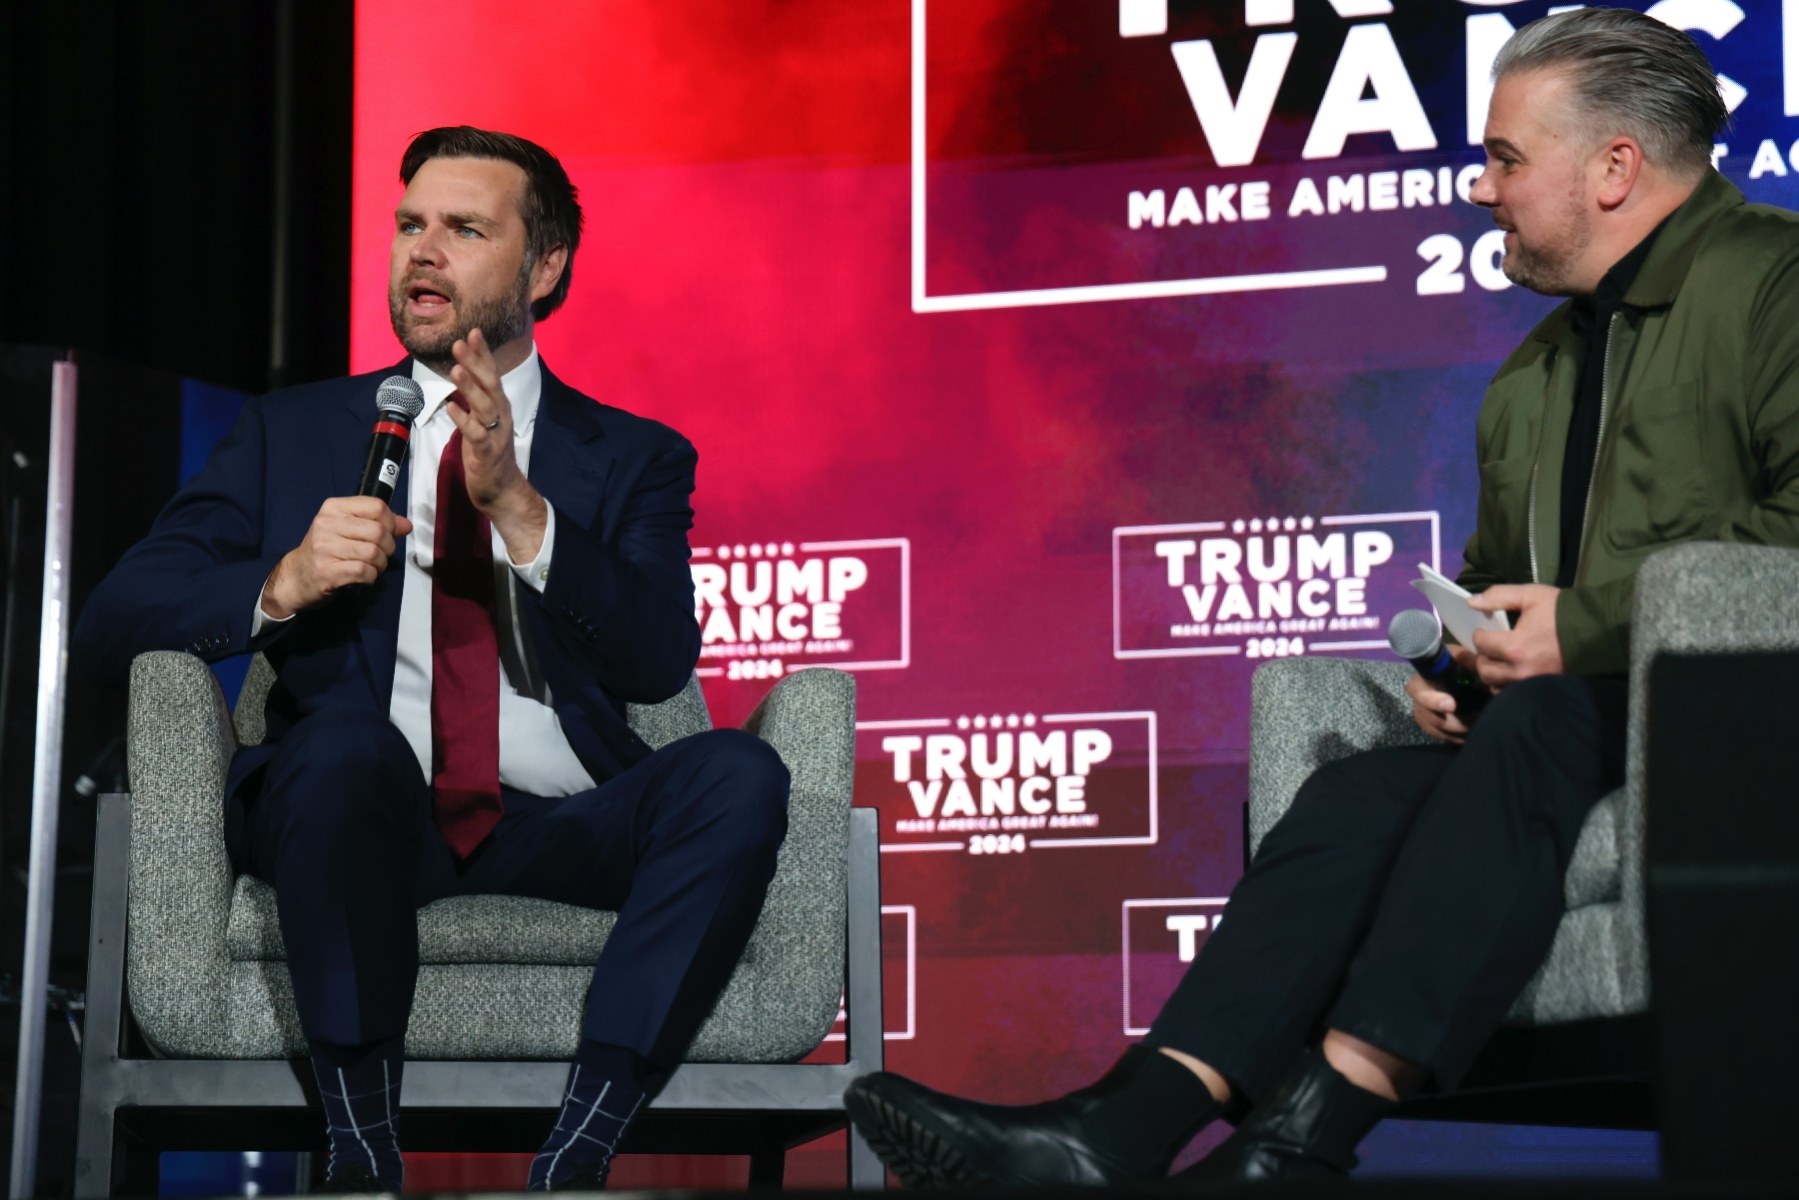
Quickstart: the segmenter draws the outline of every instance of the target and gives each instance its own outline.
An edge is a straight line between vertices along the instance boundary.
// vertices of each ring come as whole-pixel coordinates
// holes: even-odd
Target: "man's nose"
[[[1498,202],[1496,188],[1492,182],[1493,167],[1489,163],[1476,179],[1470,190],[1470,200],[1477,205],[1490,208],[1496,207]]]
[[[410,248],[410,257],[412,261],[422,263],[436,263],[442,261],[443,242],[443,234],[441,230],[427,228],[419,233],[412,241]]]

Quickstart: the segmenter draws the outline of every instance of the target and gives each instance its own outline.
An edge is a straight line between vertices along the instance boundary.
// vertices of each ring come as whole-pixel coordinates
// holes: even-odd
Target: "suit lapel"
[[[543,366],[541,395],[537,426],[532,443],[529,476],[534,486],[562,512],[583,528],[592,528],[606,486],[610,463],[587,445],[604,436],[596,404],[559,381]]]

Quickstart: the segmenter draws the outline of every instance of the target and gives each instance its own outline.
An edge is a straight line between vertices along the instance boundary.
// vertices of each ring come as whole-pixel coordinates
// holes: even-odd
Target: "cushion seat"
[[[496,964],[593,966],[618,917],[616,913],[526,897],[499,895],[449,897],[433,902],[418,912],[420,964]],[[286,954],[278,924],[274,889],[256,878],[241,875],[236,881],[227,928],[227,945],[231,958],[236,962],[286,961]],[[751,958],[752,950],[746,948],[745,961]]]
[[[255,878],[233,876],[224,845],[222,790],[232,752],[263,737],[262,702],[275,680],[260,656],[250,670],[233,722],[207,666],[184,653],[150,652],[134,662],[129,750],[132,779],[130,1001],[138,1029],[158,1055],[198,1059],[290,1058],[305,1053],[272,888]],[[843,672],[821,669],[790,673],[773,687],[744,726],[780,753],[792,776],[787,834],[756,930],[690,1051],[690,1059],[747,1063],[794,1063],[812,1051],[832,1028],[843,996],[848,844],[853,777],[854,679]],[[419,910],[420,975],[407,1036],[409,1055],[473,1061],[564,1057],[573,1050],[592,971],[617,920],[616,914],[531,898],[493,895],[449,897]],[[631,726],[653,747],[711,727],[696,678],[679,695],[659,705],[628,705]]]
[[[1590,813],[1581,833],[1564,879],[1564,899],[1570,911],[1593,905],[1617,902],[1622,896],[1622,874],[1616,838],[1622,789],[1600,800]]]

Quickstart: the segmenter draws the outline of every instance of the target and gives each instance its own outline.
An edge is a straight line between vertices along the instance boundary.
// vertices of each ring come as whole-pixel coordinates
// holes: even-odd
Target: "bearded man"
[[[862,1078],[845,1098],[853,1120],[906,1183],[1107,1184],[1162,1175],[1191,1136],[1221,1114],[1238,1121],[1236,1131],[1188,1174],[1210,1180],[1338,1175],[1354,1166],[1354,1147],[1401,1095],[1424,1086],[1453,1087],[1549,951],[1564,909],[1563,878],[1588,811],[1623,781],[1628,654],[1635,571],[1655,549],[1694,538],[1799,546],[1799,216],[1752,204],[1712,169],[1713,140],[1728,118],[1712,68],[1691,38],[1637,12],[1590,8],[1548,17],[1520,29],[1500,53],[1485,140],[1488,165],[1471,193],[1506,232],[1505,273],[1525,288],[1566,298],[1499,369],[1478,415],[1479,505],[1460,580],[1482,610],[1512,613],[1510,631],[1478,634],[1458,660],[1494,693],[1476,716],[1416,676],[1407,685],[1417,722],[1439,745],[1367,751],[1323,767],[1306,782],[1233,893],[1225,915],[1149,1032],[1100,1082],[1057,1100],[1018,1109],[963,1101],[886,1073]]]
[[[785,830],[789,775],[772,750],[749,734],[712,730],[652,752],[626,725],[624,704],[661,702],[685,687],[699,654],[687,540],[696,451],[671,428],[592,401],[556,379],[538,357],[532,330],[566,299],[583,220],[573,184],[547,150],[513,135],[455,126],[420,133],[404,152],[390,263],[389,309],[407,360],[385,372],[293,388],[249,401],[235,430],[93,594],[75,635],[75,659],[98,676],[122,679],[136,653],[179,648],[213,659],[258,650],[275,669],[264,744],[238,752],[227,778],[226,838],[234,868],[273,885],[299,1014],[325,1110],[333,1191],[401,1190],[398,1115],[404,1039],[418,967],[416,909],[445,895],[504,892],[614,910],[620,915],[597,963],[560,1116],[529,1172],[531,1189],[590,1189],[603,1185],[619,1135],[678,1063],[733,969],[758,917]],[[398,372],[417,383],[425,402],[393,502],[355,494],[382,377]]]

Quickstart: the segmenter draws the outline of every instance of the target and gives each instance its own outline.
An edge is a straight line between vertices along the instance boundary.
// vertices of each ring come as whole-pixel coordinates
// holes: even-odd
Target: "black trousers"
[[[1325,766],[1309,777],[1233,892],[1220,922],[1154,1024],[1146,1041],[1187,1052],[1211,1064],[1251,1101],[1268,1095],[1302,1048],[1335,1028],[1427,1068],[1438,1087],[1453,1087],[1545,957],[1565,908],[1562,882],[1584,821],[1594,803],[1623,782],[1627,688],[1622,680],[1548,675],[1510,686],[1491,701],[1463,746],[1404,747],[1364,752]]]
[[[273,885],[302,1027],[310,1043],[346,1048],[404,1035],[418,969],[416,909],[443,896],[488,893],[537,897],[619,912],[619,918],[597,961],[581,1036],[634,1051],[665,1072],[676,1066],[733,970],[757,920],[785,831],[789,775],[775,751],[748,733],[717,729],[675,742],[595,789],[566,797],[542,798],[503,788],[504,816],[485,842],[459,864],[436,830],[429,788],[409,744],[382,713],[341,709],[308,716],[288,733],[249,798],[235,798],[233,865]]]

